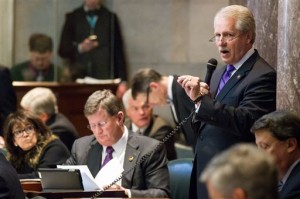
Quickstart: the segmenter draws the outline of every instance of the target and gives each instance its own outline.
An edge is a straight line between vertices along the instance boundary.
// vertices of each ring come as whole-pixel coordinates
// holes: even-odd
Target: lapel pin
[[[132,162],[134,158],[135,157],[131,156],[127,159],[131,162]]]
[[[241,77],[241,75],[239,75],[238,74],[237,79],[240,79]]]

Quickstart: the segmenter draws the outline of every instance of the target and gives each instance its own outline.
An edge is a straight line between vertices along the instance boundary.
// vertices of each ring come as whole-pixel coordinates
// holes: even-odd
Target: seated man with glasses
[[[140,96],[135,100],[132,98],[131,89],[128,89],[125,93],[122,98],[124,107],[126,112],[127,119],[125,120],[125,124],[127,128],[142,135],[151,137],[161,141],[167,137],[171,133],[173,129],[168,122],[159,116],[153,114],[153,107],[147,104],[147,100],[145,96]],[[167,156],[168,160],[172,160],[177,158],[176,152],[174,144],[174,136],[172,136],[164,143],[167,151]]]
[[[8,153],[9,160],[12,165],[16,170],[20,178],[24,179],[33,178],[38,178],[37,170],[40,168],[55,168],[56,166],[65,162],[68,157],[69,159],[70,153],[67,148],[57,136],[53,135],[49,128],[43,123],[41,119],[31,113],[31,112],[23,110],[18,110],[18,111],[9,115],[6,120],[4,126],[4,136]]]
[[[84,108],[84,114],[89,123],[88,127],[93,133],[93,135],[83,137],[76,140],[73,145],[71,153],[73,155],[66,161],[65,165],[87,165],[93,176],[95,177],[104,165],[110,160],[115,158],[122,166],[124,170],[121,180],[114,184],[113,187],[124,190],[129,197],[138,198],[144,197],[153,198],[159,198],[170,197],[169,184],[169,178],[167,164],[166,151],[161,142],[145,136],[138,135],[133,132],[128,130],[124,124],[125,115],[121,103],[116,96],[112,94],[109,90],[95,91],[88,99]]]
[[[276,161],[277,166],[279,170],[279,176],[278,189],[279,195],[281,199],[289,199],[300,198],[300,117],[293,113],[288,111],[278,110],[263,116],[255,122],[251,129],[254,134],[256,139],[256,143],[258,147],[272,155]]]

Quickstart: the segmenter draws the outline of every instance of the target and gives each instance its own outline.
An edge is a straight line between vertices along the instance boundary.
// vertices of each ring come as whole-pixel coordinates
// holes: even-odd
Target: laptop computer
[[[61,192],[72,191],[84,191],[83,187],[80,170],[78,169],[65,169],[51,168],[53,169],[47,168],[40,168],[38,171],[39,176],[41,180],[41,184],[42,186],[43,192],[56,192],[63,191]]]

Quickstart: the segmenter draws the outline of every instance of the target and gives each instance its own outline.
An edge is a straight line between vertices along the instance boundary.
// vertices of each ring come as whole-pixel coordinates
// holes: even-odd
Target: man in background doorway
[[[68,66],[73,80],[87,76],[99,79],[108,79],[121,78],[121,82],[117,90],[116,94],[119,99],[121,99],[121,97],[127,89],[127,75],[125,57],[123,48],[123,44],[119,22],[116,14],[110,11],[103,5],[102,0],[84,0],[83,5],[66,15],[66,20],[62,32],[58,52],[60,56],[66,60]]]
[[[13,66],[12,65],[11,72],[13,81],[36,81],[40,82],[51,81],[67,81],[66,77],[63,77],[63,72],[61,68],[56,66],[52,62],[52,58],[53,44],[51,37],[47,35],[39,33],[35,33],[30,36],[29,41],[29,60],[26,61]]]

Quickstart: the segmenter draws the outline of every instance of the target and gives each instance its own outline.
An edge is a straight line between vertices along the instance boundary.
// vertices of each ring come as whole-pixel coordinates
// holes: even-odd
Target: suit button
[[[203,140],[203,136],[201,134],[200,138],[201,142]]]

